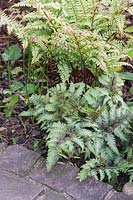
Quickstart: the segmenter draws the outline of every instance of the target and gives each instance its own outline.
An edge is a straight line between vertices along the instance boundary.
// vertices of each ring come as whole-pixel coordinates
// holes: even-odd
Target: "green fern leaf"
[[[105,136],[107,137],[106,140],[109,147],[118,155],[119,155],[119,153],[118,148],[117,148],[115,139],[114,135],[113,135],[110,133],[109,133]]]

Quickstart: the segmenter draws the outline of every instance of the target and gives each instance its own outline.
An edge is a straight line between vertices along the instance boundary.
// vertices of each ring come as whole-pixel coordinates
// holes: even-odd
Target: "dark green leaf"
[[[133,73],[129,72],[124,72],[122,73],[121,74],[121,78],[127,80],[133,80]]]
[[[36,88],[35,84],[28,84],[24,86],[23,91],[24,95],[29,94],[34,94],[36,90]]]
[[[39,142],[40,141],[36,140],[34,142],[34,150],[37,151],[39,147]]]
[[[7,104],[10,106],[14,106],[18,101],[18,97],[19,99],[18,95],[15,95],[10,97],[10,102]]]
[[[19,114],[20,117],[28,117],[33,116],[33,112],[29,110],[28,111],[24,111]]]
[[[5,51],[2,55],[2,59],[5,61],[15,61],[20,58],[21,54],[20,51],[20,47],[19,49],[18,45],[13,45],[11,46],[7,49]]]
[[[6,107],[4,110],[5,115],[6,117],[10,117],[12,115],[13,109],[12,107],[8,108],[10,107]]]
[[[133,87],[131,87],[130,90],[130,94],[133,95]]]
[[[133,26],[131,26],[127,28],[128,31],[133,32]]]
[[[22,88],[23,86],[24,85],[20,82],[13,82],[12,86],[11,84],[12,92],[14,92]]]

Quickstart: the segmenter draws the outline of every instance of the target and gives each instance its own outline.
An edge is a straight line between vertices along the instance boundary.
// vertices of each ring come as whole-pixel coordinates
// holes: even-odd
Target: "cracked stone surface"
[[[10,146],[6,148],[3,144],[0,144],[0,200],[133,200],[133,198],[123,193],[119,193],[112,189],[112,186],[102,182],[96,181],[90,178],[85,181],[80,183],[79,181],[75,179],[76,175],[78,171],[78,168],[67,164],[57,164],[51,172],[46,172],[45,165],[45,160],[37,153],[27,149],[21,146],[13,145],[15,146]]]
[[[69,165],[62,164],[58,164],[54,167],[52,171],[48,173],[46,170],[45,165],[45,161],[38,166],[38,167],[34,169],[30,175],[30,177],[34,180],[38,182],[49,186],[58,191],[64,191],[65,187],[66,188],[73,183],[73,180],[77,174],[78,170],[78,168],[77,167],[73,167]]]
[[[0,153],[1,153],[6,149],[7,145],[3,143],[0,143]]]
[[[121,192],[120,193],[115,191],[114,188],[113,190],[109,191],[105,197],[104,200],[133,200],[133,198],[132,197],[125,194]]]
[[[122,191],[126,194],[132,196],[133,199],[133,183],[128,182],[128,183],[125,184]]]
[[[133,200],[133,198],[132,197],[127,195],[123,193],[114,192],[114,193],[111,197],[107,197],[103,200]]]
[[[43,188],[43,186],[38,184],[36,184],[28,180],[26,180],[12,173],[6,171],[0,170],[0,199],[3,200],[33,200],[37,193],[40,193]]]
[[[35,200],[72,200],[72,198],[65,194],[63,194],[53,191],[52,190],[47,188],[48,189],[46,189],[40,194],[38,196]]]
[[[5,170],[13,172],[22,176],[26,176],[31,168],[38,159],[39,159],[40,155],[36,153],[21,146],[13,145],[14,146],[9,146],[9,147],[5,149],[5,151],[1,154],[0,159],[0,169],[5,169]]]
[[[85,181],[81,182],[78,181],[74,183],[70,186],[69,187],[68,189],[67,187],[67,193],[78,200],[103,200],[104,196],[112,189],[112,186],[109,185],[102,182],[96,181],[94,181],[94,180],[90,178]]]

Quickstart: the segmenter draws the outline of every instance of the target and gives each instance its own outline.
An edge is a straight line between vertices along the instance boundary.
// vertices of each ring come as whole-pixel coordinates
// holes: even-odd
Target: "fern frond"
[[[2,25],[7,25],[8,33],[10,34],[14,32],[14,30],[17,35],[18,31],[22,30],[22,26],[18,23],[12,18],[9,17],[3,13],[2,13],[0,17],[0,27],[4,26]],[[22,32],[21,35],[22,36],[23,36]]]
[[[49,134],[46,139],[47,141],[48,151],[47,162],[46,166],[48,171],[50,171],[52,168],[56,163],[60,157],[59,154],[58,149],[58,145],[60,142],[60,140],[64,138],[66,133],[66,125],[63,124],[59,122],[58,123],[54,123],[50,128],[49,126],[48,132],[49,130]],[[54,138],[53,136],[54,133]]]
[[[63,83],[64,83],[69,80],[70,75],[71,71],[71,67],[70,69],[68,65],[66,64],[68,63],[60,63],[56,66],[58,67],[58,72],[60,75],[60,77]]]
[[[60,158],[58,153],[56,149],[57,148],[52,148],[54,149],[50,148],[48,151],[48,153],[46,163],[46,167],[48,172],[51,171],[52,167],[56,164],[59,159]]]
[[[98,160],[96,159],[91,159],[88,161],[83,165],[82,164],[82,169],[80,171],[78,175],[78,177],[80,180],[81,181],[85,180],[88,176],[88,175],[92,169],[96,167],[98,163]],[[97,173],[96,170],[94,174],[93,172],[93,176],[98,174]]]
[[[114,135],[110,134],[107,134],[106,137],[107,137],[106,140],[108,144],[108,145],[115,153],[119,155],[119,153],[116,143]]]

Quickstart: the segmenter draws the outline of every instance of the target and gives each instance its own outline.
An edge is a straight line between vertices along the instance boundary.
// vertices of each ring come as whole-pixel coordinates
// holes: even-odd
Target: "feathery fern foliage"
[[[133,162],[132,140],[133,134],[131,130],[131,112],[123,100],[120,88],[124,82],[120,79],[118,73],[111,76],[102,75],[99,80],[104,87],[105,88],[93,87],[86,88],[83,82],[77,84],[71,83],[69,87],[64,84],[65,83],[59,84],[55,87],[50,89],[46,96],[32,96],[31,100],[34,105],[33,114],[37,121],[41,126],[42,130],[46,130],[46,143],[48,148],[47,163],[47,170],[50,171],[60,158],[77,158],[84,154],[84,160],[86,163],[81,166],[81,170],[78,175],[80,180],[84,180],[87,176],[91,176],[97,179],[103,180],[107,176],[109,181],[115,176],[118,176],[120,172],[129,173],[131,180],[133,175],[133,169],[132,160]]]
[[[30,7],[28,14],[25,15],[20,22],[8,17],[4,14],[1,14],[0,26],[6,23],[10,34],[12,31],[19,38],[23,45],[24,49],[30,47],[32,51],[32,63],[37,63],[43,56],[47,60],[51,59],[55,61],[59,70],[59,73],[63,82],[68,81],[73,68],[88,68],[96,77],[103,72],[108,72],[116,70],[118,66],[127,65],[124,61],[127,56],[127,53],[129,45],[127,43],[127,48],[123,43],[122,38],[126,36],[130,37],[125,29],[125,20],[124,9],[130,9],[127,2],[123,0],[114,0],[110,1],[102,0],[101,1],[97,0],[89,1],[91,0],[64,0],[56,1],[48,0],[50,1],[42,0],[26,0],[14,5],[15,8]]]
[[[126,30],[125,32],[125,23],[124,10],[129,10],[128,3],[124,0],[92,0],[62,0],[58,1],[48,0],[25,0],[13,6],[18,9],[24,7],[30,8],[27,14],[23,17],[21,21],[9,17],[2,13],[0,19],[0,26],[7,25],[8,32],[16,35],[22,43],[25,51],[29,47],[32,52],[32,64],[38,63],[41,58],[48,60],[54,60],[57,65],[63,83],[51,88],[45,96],[32,96],[31,101],[34,105],[33,114],[37,121],[41,126],[42,130],[46,130],[46,141],[48,149],[47,162],[47,168],[49,172],[60,158],[76,158],[83,155],[86,163],[81,166],[81,170],[78,175],[80,180],[84,180],[87,176],[91,176],[97,179],[103,180],[106,176],[110,181],[114,176],[118,176],[120,172],[129,173],[131,181],[133,178],[133,146],[132,142],[133,134],[131,130],[131,112],[122,98],[121,87],[123,83],[115,71],[122,65],[127,65],[126,61],[129,44],[125,47],[122,38],[125,37],[131,38]],[[67,86],[71,71],[75,68],[83,69],[87,68],[93,73],[95,77],[99,77],[99,82],[104,87],[88,87],[83,83],[71,83]],[[98,76],[105,73],[109,75]]]

